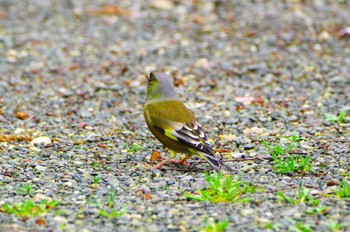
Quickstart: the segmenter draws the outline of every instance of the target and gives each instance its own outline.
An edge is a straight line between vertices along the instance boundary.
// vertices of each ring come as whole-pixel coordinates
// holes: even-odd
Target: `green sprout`
[[[341,198],[350,198],[350,185],[348,185],[343,179],[340,183],[339,187],[337,188],[335,192],[338,197]]]
[[[262,225],[262,228],[267,229],[273,230],[274,231],[280,231],[281,227],[282,227],[284,226],[280,223],[270,222],[267,223]]]
[[[129,149],[128,148],[128,153],[134,154],[135,153],[140,150],[142,150],[142,147],[138,144],[134,143],[132,147]]]
[[[123,209],[119,211],[114,209],[109,209],[103,210],[105,209],[101,209],[98,211],[98,215],[109,219],[117,218],[121,217],[127,212],[126,208],[123,208]]]
[[[0,209],[0,211],[6,213],[10,214],[14,214],[18,217],[34,217],[47,214],[47,212],[59,205],[61,203],[58,201],[54,201],[42,200],[41,203],[37,204],[31,200],[22,200],[22,202],[16,203],[15,202],[12,206],[8,203],[3,204]]]
[[[339,116],[332,114],[325,114],[325,120],[329,122],[334,122],[343,123],[350,122],[350,117],[348,116],[347,115],[346,110],[344,110],[340,112]]]
[[[211,221],[207,220],[205,228],[202,228],[198,231],[205,232],[224,232],[227,228],[229,224],[229,221],[227,220],[216,222]]]
[[[18,193],[24,195],[34,196],[35,192],[35,191],[30,184],[23,185],[21,184],[18,190]]]
[[[284,148],[280,145],[275,146],[271,148],[271,145],[267,142],[264,141],[263,144],[270,154],[270,155],[281,156],[285,155],[291,151],[291,150],[295,148],[295,146],[294,144],[290,144],[285,148]]]
[[[107,198],[106,207],[103,207],[103,206],[99,209],[98,214],[100,216],[110,219],[122,217],[127,211],[125,207],[122,208],[124,209],[118,210],[113,207],[115,207],[114,200],[117,194],[117,190],[111,188],[109,191]]]
[[[319,206],[321,207],[310,208],[312,209],[304,210],[303,212],[310,215],[325,215],[329,213],[329,207],[325,206]]]
[[[282,145],[278,145],[273,147],[268,143],[263,141],[263,144],[267,149],[269,153],[272,157],[274,161],[273,170],[277,173],[281,173],[285,174],[288,173],[301,172],[305,172],[309,171],[312,167],[310,163],[311,159],[311,156],[308,156],[304,157],[299,155],[293,154],[288,154],[295,148],[295,144],[293,143],[289,144],[285,149]],[[299,141],[303,138],[299,138],[301,137],[295,135],[288,138],[292,141]]]
[[[93,176],[93,184],[99,184],[101,181],[101,177],[99,176]]]
[[[234,181],[235,177],[223,176],[222,172],[217,173],[215,172],[211,174],[205,174],[205,179],[208,184],[208,188],[203,190],[198,190],[198,194],[194,195],[188,193],[184,194],[187,199],[201,201],[207,201],[216,203],[219,202],[228,202],[232,203],[241,202],[249,202],[251,198],[243,198],[242,196],[247,193],[256,193],[256,187],[251,185],[246,182],[240,181],[240,179],[235,180]]]
[[[300,221],[296,221],[291,219],[290,221],[294,224],[289,227],[289,231],[302,232],[312,232],[313,230],[313,225],[309,224],[304,223],[306,222]]]
[[[291,142],[295,142],[294,143],[307,140],[307,139],[298,135],[293,135],[285,138],[287,139]]]
[[[311,206],[318,206],[319,204],[319,200],[312,197],[310,193],[311,191],[305,188],[302,188],[298,190],[298,193],[296,197],[294,198],[288,197],[285,195],[280,190],[276,195],[280,202],[288,203],[289,204],[296,205],[302,203],[304,203]]]
[[[278,173],[286,173],[301,172],[305,172],[309,171],[312,167],[310,163],[311,159],[311,156],[302,157],[302,156],[297,155],[293,154],[289,156],[284,158],[280,158],[278,157],[274,154],[272,154],[272,158],[273,158],[275,163],[273,166],[273,170]]]
[[[114,200],[117,194],[117,190],[116,189],[112,189],[112,187],[109,191],[108,197],[107,204],[109,208],[113,208],[114,206]]]
[[[333,221],[331,222],[327,225],[326,223],[327,228],[328,227],[330,231],[335,232],[342,231],[346,231],[347,228],[348,230],[349,224],[343,223],[339,223],[335,221]]]

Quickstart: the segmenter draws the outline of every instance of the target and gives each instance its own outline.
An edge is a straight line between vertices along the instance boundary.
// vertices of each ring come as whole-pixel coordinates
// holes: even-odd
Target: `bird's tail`
[[[210,165],[210,166],[218,172],[222,171],[220,170],[225,170],[229,172],[232,172],[232,169],[226,165],[219,159],[212,154],[208,154],[201,152],[197,151],[201,157],[203,157]]]

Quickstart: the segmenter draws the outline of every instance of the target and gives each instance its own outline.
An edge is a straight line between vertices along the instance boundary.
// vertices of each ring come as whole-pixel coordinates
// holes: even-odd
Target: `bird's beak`
[[[149,75],[145,74],[145,77],[148,81],[149,79]]]

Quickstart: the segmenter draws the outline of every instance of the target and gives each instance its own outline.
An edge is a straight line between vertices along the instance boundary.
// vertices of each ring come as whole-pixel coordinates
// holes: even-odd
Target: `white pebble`
[[[34,146],[41,145],[46,146],[52,143],[51,139],[48,137],[39,137],[34,139],[30,142],[30,146]]]
[[[19,135],[20,135],[25,133],[25,130],[21,128],[17,128],[14,132],[14,134]]]

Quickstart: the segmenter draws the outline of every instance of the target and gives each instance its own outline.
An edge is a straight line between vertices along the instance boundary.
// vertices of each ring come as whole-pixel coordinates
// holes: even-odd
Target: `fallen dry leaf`
[[[4,19],[8,17],[8,16],[7,12],[3,11],[0,11],[0,19]]]
[[[124,75],[129,69],[127,65],[125,65],[121,68],[120,73],[120,75]]]
[[[101,16],[105,15],[110,16],[126,16],[130,14],[130,11],[115,5],[105,5],[98,9],[89,10],[89,14],[92,15],[97,16]]]
[[[17,111],[16,113],[15,111],[15,117],[22,120],[27,119],[29,116],[30,115],[26,113],[21,111]]]
[[[46,221],[44,219],[40,218],[36,220],[35,219],[35,223],[42,226],[45,225],[46,225]]]
[[[248,31],[244,33],[245,37],[256,37],[257,33],[256,31]]]
[[[98,143],[98,147],[105,149],[107,148],[107,146],[101,143]]]
[[[175,78],[174,83],[175,86],[180,86],[180,85],[184,86],[186,84],[184,80],[179,78]]]
[[[71,65],[68,67],[69,71],[71,71],[78,70],[82,68],[81,64],[75,64]]]
[[[162,158],[159,152],[157,151],[153,151],[151,157],[150,156],[150,161],[153,162],[157,161],[162,160]]]
[[[332,179],[328,181],[327,181],[326,185],[329,186],[336,186],[340,184],[340,181],[336,179]]]
[[[236,111],[238,112],[246,108],[242,105],[237,105],[235,108]]]
[[[229,153],[234,152],[230,149],[220,148],[219,149],[215,149],[215,153]]]
[[[135,196],[141,199],[150,200],[152,199],[152,196],[150,192],[144,189],[140,189],[135,192]]]
[[[17,141],[29,141],[33,140],[33,138],[29,136],[17,135],[10,135],[0,134],[0,142],[4,142]]]
[[[130,80],[125,80],[124,83],[126,86],[130,86],[130,85],[132,81]]]
[[[254,105],[264,105],[264,99],[260,97],[257,97],[259,98],[255,98],[254,101],[253,99],[251,103]]]
[[[81,124],[80,122],[80,126],[83,130],[84,129],[89,125],[87,123],[83,122]]]

